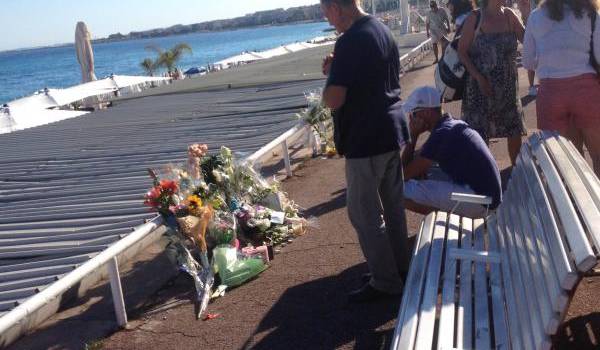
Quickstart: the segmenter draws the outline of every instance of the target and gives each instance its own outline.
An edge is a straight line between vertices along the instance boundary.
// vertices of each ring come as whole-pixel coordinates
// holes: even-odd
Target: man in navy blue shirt
[[[362,302],[401,294],[403,286],[402,276],[407,272],[410,258],[407,245],[406,219],[402,202],[403,188],[402,167],[399,150],[408,136],[408,129],[401,110],[399,76],[400,72],[398,48],[388,28],[377,19],[366,14],[360,7],[357,0],[321,0],[321,7],[329,21],[341,35],[337,41],[333,53],[324,60],[323,71],[328,77],[323,99],[326,105],[334,110],[335,141],[338,152],[346,157],[347,203],[349,218],[357,232],[361,248],[365,257],[370,271],[369,280],[363,287],[349,294],[350,302]]]
[[[440,92],[432,87],[422,87],[415,90],[409,97],[404,105],[404,110],[410,117],[410,128],[412,140],[405,148],[403,156],[405,163],[405,179],[406,179],[404,199],[406,208],[426,215],[434,210],[451,211],[459,215],[476,218],[484,217],[487,209],[484,205],[475,203],[461,203],[457,206],[450,198],[452,193],[486,196],[492,199],[489,209],[495,209],[501,201],[502,197],[500,174],[496,163],[489,149],[479,134],[462,121],[454,119],[449,115],[442,113]],[[445,179],[418,179],[430,171],[434,162],[438,163]],[[422,147],[419,155],[414,158],[414,151],[419,135],[429,130],[430,136]]]

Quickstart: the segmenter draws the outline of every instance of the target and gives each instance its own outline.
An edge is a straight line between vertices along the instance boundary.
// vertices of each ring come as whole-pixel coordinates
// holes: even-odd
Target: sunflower
[[[188,196],[186,202],[187,200],[188,207],[192,210],[202,207],[202,201],[200,197],[196,195],[191,195],[189,196]]]

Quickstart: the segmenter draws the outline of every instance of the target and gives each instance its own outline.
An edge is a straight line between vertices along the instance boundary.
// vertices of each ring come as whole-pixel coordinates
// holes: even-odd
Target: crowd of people
[[[556,131],[569,138],[582,153],[584,144],[592,159],[595,173],[600,175],[600,82],[596,58],[600,58],[600,21],[596,21],[599,6],[597,0],[544,0],[533,12],[529,0],[518,0],[518,12],[507,6],[504,0],[483,0],[477,5],[469,0],[450,0],[446,3],[455,26],[461,33],[458,45],[458,55],[467,72],[460,120],[443,111],[440,91],[432,87],[419,87],[404,101],[400,100],[399,51],[390,30],[378,20],[363,11],[358,0],[321,0],[321,7],[330,24],[340,33],[333,52],[324,59],[322,68],[327,80],[323,95],[323,102],[333,110],[336,148],[345,158],[348,215],[355,229],[370,272],[364,285],[349,294],[349,302],[361,302],[400,294],[410,261],[407,244],[406,209],[426,214],[436,210],[450,211],[469,217],[482,217],[502,203],[502,193],[499,169],[488,146],[491,139],[506,138],[511,162],[514,167],[526,131],[518,81],[519,42],[523,44],[522,64],[529,71],[530,95],[535,96],[534,73],[540,82],[536,103],[539,129]],[[433,0],[427,20],[427,33],[434,43],[436,61],[450,39],[450,20]],[[489,204],[455,204],[450,197],[455,192],[481,196],[489,199]],[[427,131],[429,135],[420,150],[416,150],[418,138]]]

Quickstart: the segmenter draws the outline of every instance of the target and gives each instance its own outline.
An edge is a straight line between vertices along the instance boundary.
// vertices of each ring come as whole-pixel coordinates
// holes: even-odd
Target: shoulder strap
[[[590,61],[593,67],[598,67],[598,62],[595,56],[594,51],[594,33],[596,25],[597,15],[597,14],[596,10],[593,10],[591,16],[591,30],[590,51]]]

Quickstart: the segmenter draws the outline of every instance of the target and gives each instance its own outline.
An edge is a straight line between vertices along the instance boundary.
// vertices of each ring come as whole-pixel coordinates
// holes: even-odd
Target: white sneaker
[[[535,86],[531,86],[529,89],[528,95],[531,96],[536,96],[537,94],[537,88]]]

